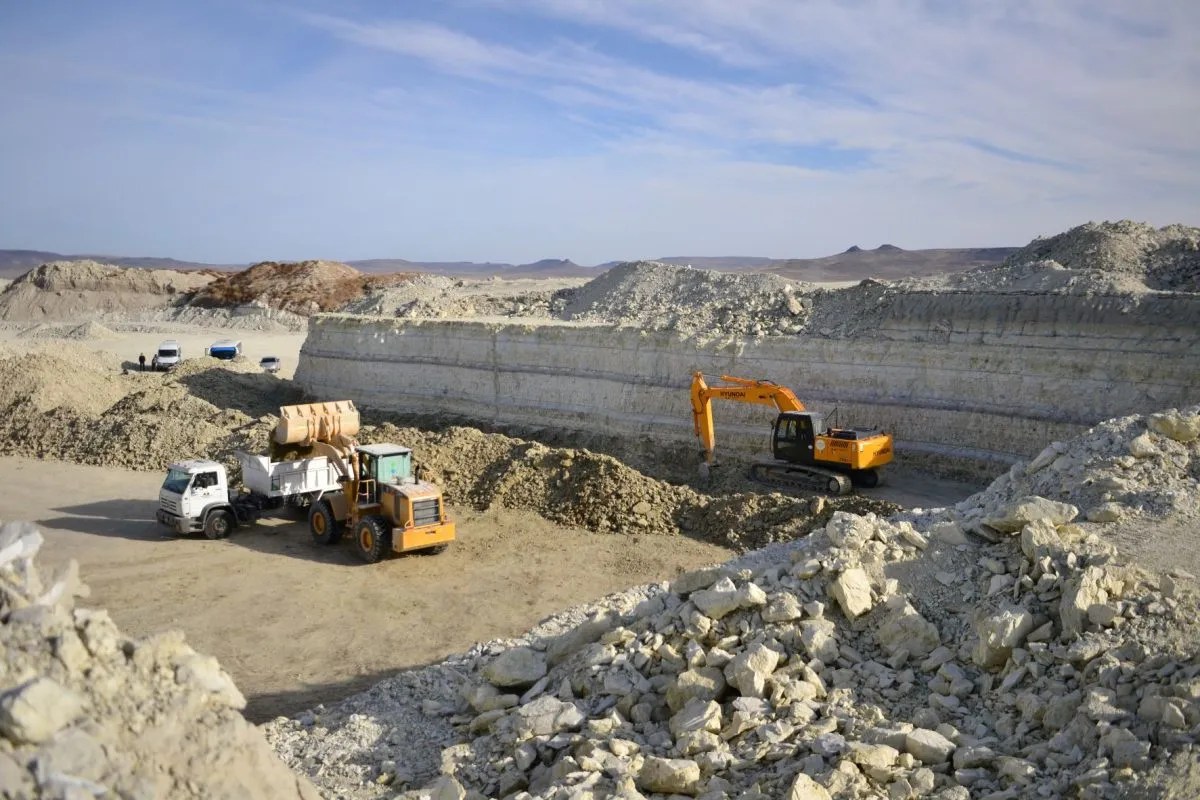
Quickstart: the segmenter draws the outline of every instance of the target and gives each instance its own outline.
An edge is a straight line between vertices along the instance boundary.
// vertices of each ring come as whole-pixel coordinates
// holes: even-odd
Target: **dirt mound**
[[[76,607],[76,597],[88,596],[74,562],[60,575],[42,576],[34,560],[43,540],[33,525],[18,522],[0,525],[0,676],[0,793],[13,798],[154,797],[205,798],[317,798],[311,783],[290,773],[268,747],[261,733],[243,719],[244,698],[215,659],[194,652],[178,631],[134,641],[122,635],[105,611]]]
[[[415,318],[506,318],[550,318],[564,307],[571,290],[583,284],[583,278],[486,280],[456,279],[438,275],[416,275],[411,280],[398,285],[370,291],[364,298],[345,305],[341,310],[346,313]]]
[[[793,291],[809,291],[816,287],[792,282],[774,275],[722,273],[656,262],[629,262],[614,267],[576,290],[564,295],[565,303],[558,315],[563,319],[635,325],[646,328],[677,330],[688,333],[761,334],[793,331],[792,318],[802,313],[803,301],[793,295]]]
[[[369,291],[410,279],[409,275],[366,275],[341,262],[311,260],[299,262],[260,262],[243,271],[223,276],[209,284],[197,294],[193,302],[200,306],[219,307],[242,306],[254,303],[302,315],[337,310],[351,302],[360,299]]]
[[[95,321],[74,325],[53,325],[40,323],[18,334],[19,338],[40,339],[65,339],[81,341],[104,339],[117,339],[122,338],[122,334],[118,333]]]
[[[1035,240],[1008,259],[1005,265],[1016,266],[1050,260],[1069,270],[1090,271],[1131,278],[1145,283],[1148,288],[1157,290],[1200,292],[1200,229],[1176,224],[1157,229],[1145,224],[1124,220],[1116,222],[1088,223],[1048,238]]]
[[[397,676],[354,698],[267,726],[267,737],[284,759],[332,795],[349,798],[455,796],[548,798],[598,796],[1009,798],[1041,796],[1184,797],[1194,785],[1200,745],[1200,596],[1195,579],[1174,568],[1147,572],[1116,553],[1104,540],[1113,523],[1047,497],[1025,496],[1031,485],[1000,482],[958,507],[885,518],[838,513],[808,540],[759,550],[720,567],[683,575],[669,585],[638,588],[550,619],[521,639],[486,643],[441,664]],[[1173,467],[1148,486],[1147,505],[1175,515],[1177,493],[1200,493],[1192,467],[1200,458],[1200,408],[1122,420],[1059,447],[1058,455],[1087,464],[1102,439],[1147,438]],[[1047,455],[1013,469],[1015,474],[1060,473],[1059,494],[1085,498],[1099,473],[1055,468]],[[1118,458],[1108,467],[1114,475],[1143,467]]]
[[[170,270],[151,270],[118,267],[87,260],[52,262],[38,267],[17,278],[0,296],[0,320],[75,320],[104,313],[119,313],[166,307],[181,303],[187,295],[208,284],[213,278],[214,272],[181,272]]]
[[[7,454],[59,459],[83,464],[111,465],[148,470],[164,469],[171,461],[188,458],[220,458],[236,473],[235,450],[242,446],[245,426],[259,424],[257,418],[277,411],[279,406],[298,401],[300,394],[290,383],[263,373],[254,364],[192,358],[171,373],[122,373],[115,357],[57,348],[54,353],[39,353],[0,359],[0,449]]]

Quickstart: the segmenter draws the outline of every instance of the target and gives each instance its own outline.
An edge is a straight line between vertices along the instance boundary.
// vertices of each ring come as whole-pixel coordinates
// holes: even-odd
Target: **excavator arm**
[[[790,389],[765,380],[754,380],[725,376],[719,378],[725,385],[709,386],[701,372],[695,372],[692,379],[691,398],[694,426],[696,434],[702,444],[704,463],[711,466],[714,462],[715,432],[711,404],[712,399],[724,399],[738,402],[773,406],[780,412],[805,410],[805,406]]]

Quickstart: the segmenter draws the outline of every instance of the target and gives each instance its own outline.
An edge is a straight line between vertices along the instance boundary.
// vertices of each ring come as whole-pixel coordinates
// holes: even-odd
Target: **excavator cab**
[[[824,419],[822,414],[813,412],[782,412],[776,419],[773,430],[772,447],[774,458],[791,463],[804,464],[811,464],[815,463],[814,447],[817,435],[824,431]]]

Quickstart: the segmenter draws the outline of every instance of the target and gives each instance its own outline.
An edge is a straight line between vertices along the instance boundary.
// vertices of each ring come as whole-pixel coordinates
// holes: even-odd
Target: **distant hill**
[[[821,258],[776,260],[768,268],[761,270],[793,279],[814,282],[860,280],[865,278],[894,279],[906,277],[918,277],[965,270],[976,267],[1001,263],[1020,248],[1009,247],[906,250],[890,245],[884,245],[874,250],[864,250],[856,246],[840,254]]]
[[[11,250],[0,250],[0,277],[15,278],[43,264],[58,261],[88,260],[117,266],[150,269],[199,270],[218,270],[225,271],[243,269],[246,265],[221,265],[182,261],[171,258],[159,257],[137,257],[78,254],[67,255],[48,251],[24,250]]]
[[[837,255],[808,259],[780,259],[757,256],[676,256],[653,259],[666,263],[727,272],[769,272],[796,280],[817,281],[845,281],[873,277],[884,279],[938,274],[998,263],[1018,251],[1018,247],[905,250],[887,243],[873,250],[866,250],[856,245]],[[432,262],[401,259],[368,259],[344,262],[361,272],[374,275],[397,273],[425,272],[467,278],[501,277],[509,278],[592,277],[621,262],[613,261],[594,266],[579,265],[569,259],[547,259],[518,265],[502,262]],[[86,255],[67,255],[45,251],[23,250],[0,250],[0,277],[14,278],[46,262],[88,259],[118,266],[154,269],[238,271],[249,265],[219,265],[185,261],[170,258]]]

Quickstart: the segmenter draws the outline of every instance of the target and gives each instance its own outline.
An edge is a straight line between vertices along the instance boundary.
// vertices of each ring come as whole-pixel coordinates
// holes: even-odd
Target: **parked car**
[[[260,361],[260,365],[265,372],[272,373],[277,373],[281,367],[281,361],[278,357],[270,356],[265,356]]]

